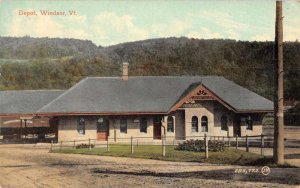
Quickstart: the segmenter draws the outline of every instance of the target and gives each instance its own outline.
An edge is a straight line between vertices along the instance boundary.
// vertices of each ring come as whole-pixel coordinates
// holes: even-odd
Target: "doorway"
[[[236,116],[234,119],[233,126],[233,136],[239,136],[240,138],[241,134],[241,118],[240,116]]]
[[[161,118],[159,117],[154,117],[153,120],[153,139],[161,139],[161,127],[162,123],[161,122]]]
[[[109,120],[106,118],[100,117],[97,121],[97,140],[102,141],[106,141],[108,140],[109,132]]]

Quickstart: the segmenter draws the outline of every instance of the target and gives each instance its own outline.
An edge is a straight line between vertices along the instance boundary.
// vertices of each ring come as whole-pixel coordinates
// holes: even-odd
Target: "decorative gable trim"
[[[223,105],[230,110],[234,110],[232,111],[237,112],[234,108],[224,101],[210,90],[205,86],[202,83],[199,85],[185,96],[174,105],[173,106],[169,111],[169,113],[176,110],[182,106],[184,104],[193,104],[196,102],[194,101],[207,100],[215,100],[219,102]]]

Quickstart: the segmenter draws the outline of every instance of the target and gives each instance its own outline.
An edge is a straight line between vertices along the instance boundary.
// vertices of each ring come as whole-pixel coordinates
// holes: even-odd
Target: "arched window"
[[[127,119],[123,118],[121,119],[120,120],[120,132],[123,133],[127,133]]]
[[[144,117],[143,116],[140,120],[140,132],[147,133],[147,119]]]
[[[206,116],[202,116],[201,121],[201,128],[202,132],[208,132],[208,118]]]
[[[221,118],[221,130],[228,131],[228,125],[227,122],[228,124],[227,120],[227,116],[223,115]]]
[[[83,118],[79,118],[77,124],[77,130],[79,134],[85,134],[85,119]]]
[[[167,121],[167,132],[174,132],[174,120],[172,116],[168,116]]]
[[[198,132],[198,118],[195,116],[193,116],[192,119],[192,132]]]
[[[253,130],[253,122],[251,116],[248,116],[246,119],[246,129],[249,130]]]

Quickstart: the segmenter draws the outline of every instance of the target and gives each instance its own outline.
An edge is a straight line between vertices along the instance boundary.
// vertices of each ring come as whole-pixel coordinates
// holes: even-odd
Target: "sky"
[[[204,39],[222,38],[223,39],[232,39],[246,41],[270,41],[274,40],[275,24],[275,0],[269,0],[174,0],[104,0],[100,1],[92,0],[0,0],[0,36],[13,36],[20,37],[24,36],[39,37],[50,37],[86,39],[93,41],[96,45],[107,46],[125,42],[165,37],[184,37]],[[295,41],[300,39],[300,1],[286,0],[283,1],[284,41]],[[65,15],[61,16],[50,15],[44,16],[39,13],[42,10],[65,12]],[[32,12],[35,11],[37,15],[31,16],[25,16],[22,12]],[[68,11],[75,11],[77,15],[70,15]]]

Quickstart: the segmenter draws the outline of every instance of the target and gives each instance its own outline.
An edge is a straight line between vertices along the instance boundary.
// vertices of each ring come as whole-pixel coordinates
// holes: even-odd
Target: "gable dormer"
[[[197,86],[197,87],[193,89],[189,92],[180,100],[172,107],[170,111],[173,111],[179,108],[193,107],[194,108],[201,107],[200,102],[201,101],[217,101],[227,108],[231,110],[235,110],[234,109],[219,97],[212,92],[205,86],[202,83]]]

